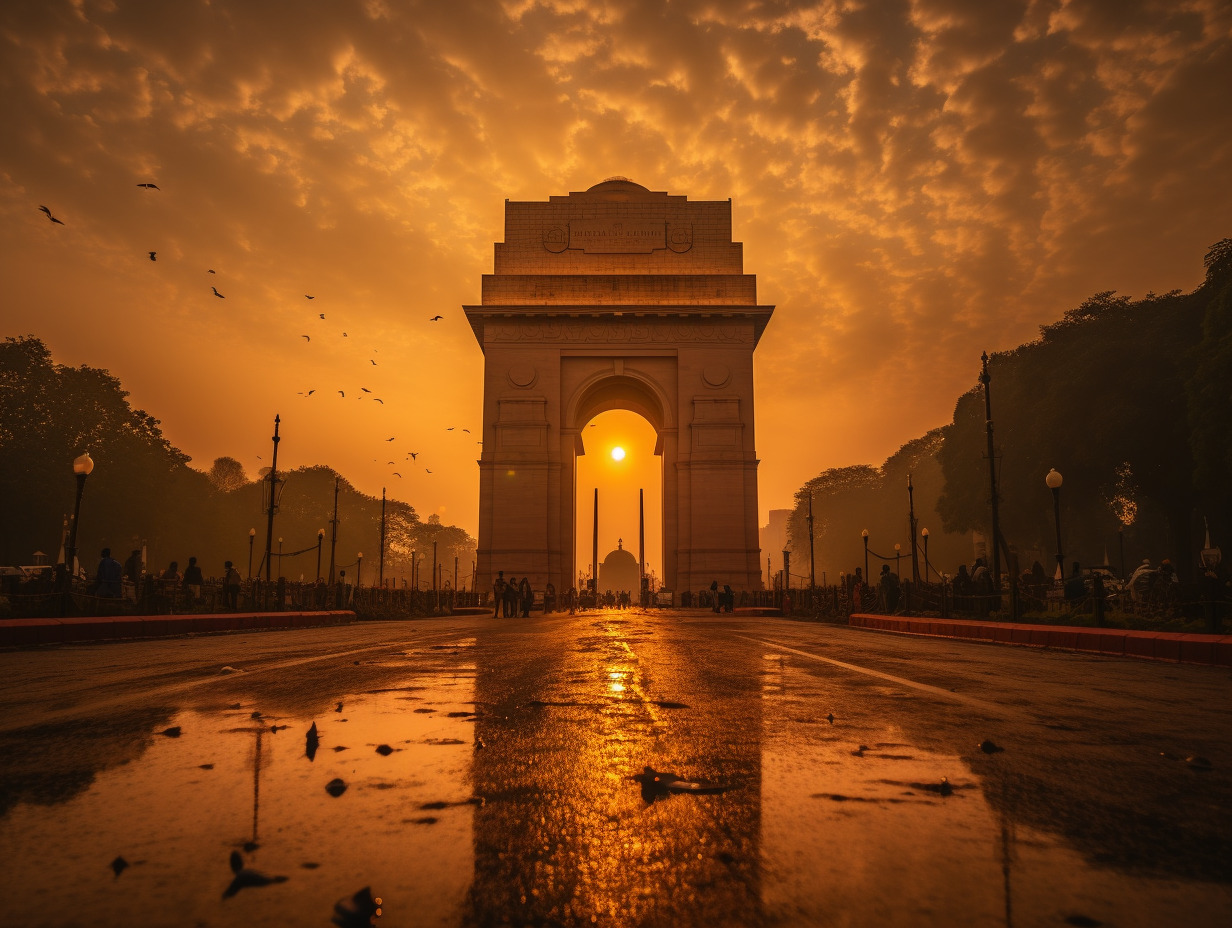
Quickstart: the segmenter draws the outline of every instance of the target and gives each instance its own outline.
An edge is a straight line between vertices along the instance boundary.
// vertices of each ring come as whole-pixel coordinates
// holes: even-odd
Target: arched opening
[[[639,490],[643,491],[645,522],[645,572],[660,585],[664,576],[662,552],[662,462],[657,450],[658,434],[644,416],[620,408],[599,413],[582,426],[579,437],[584,451],[576,457],[576,487],[575,562],[583,583],[591,576],[594,494],[598,488],[599,516],[598,555],[601,563],[620,544],[637,559],[639,552]]]

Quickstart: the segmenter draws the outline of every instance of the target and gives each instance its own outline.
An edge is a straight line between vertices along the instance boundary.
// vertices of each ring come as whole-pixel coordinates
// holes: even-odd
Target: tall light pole
[[[281,567],[282,548],[283,542],[281,535],[278,539],[278,561],[277,572],[280,579],[282,578]]]
[[[280,418],[276,413],[274,434],[272,438],[273,446],[273,454],[269,476],[269,506],[267,516],[267,536],[265,552],[266,583],[271,580],[271,562],[274,520],[277,498],[277,453],[280,440],[279,433]]]
[[[918,583],[920,578],[918,559],[918,548],[916,538],[916,530],[917,522],[914,511],[912,474],[908,474],[909,509],[909,523],[911,542],[911,552],[913,572],[913,582]]]
[[[927,527],[923,527],[920,533],[923,540],[924,549],[925,583],[929,583],[929,566],[928,547],[929,531]]]
[[[72,466],[76,481],[76,488],[73,519],[69,529],[69,535],[65,552],[64,572],[62,576],[63,588],[63,598],[61,602],[61,614],[67,614],[71,594],[73,578],[76,574],[76,540],[80,506],[86,478],[93,471],[94,463],[87,452],[74,459]]]
[[[379,558],[379,580],[378,585],[384,587],[384,567],[386,532],[386,489],[384,486],[382,490]]]
[[[1051,489],[1054,500],[1054,516],[1056,528],[1057,553],[1056,555],[1058,567],[1057,575],[1063,584],[1065,575],[1064,570],[1064,557],[1062,545],[1059,498],[1063,479],[1061,474],[1053,467],[1046,476],[1046,485]]]
[[[899,543],[895,543],[894,547],[895,553],[895,575],[901,577],[900,570],[900,566],[901,546]]]
[[[814,543],[814,521],[812,509],[812,492],[810,488],[808,499],[808,513],[807,518],[809,533],[810,567],[810,591],[815,590],[815,566]]]
[[[65,561],[66,567],[70,580],[76,573],[77,533],[81,501],[83,494],[86,479],[94,468],[94,462],[87,451],[73,460],[72,467],[76,482],[76,488],[73,519],[71,523]]]
[[[339,477],[335,476],[333,519],[330,520],[331,528],[331,552],[329,572],[329,583],[332,588],[335,582],[336,547],[339,521],[338,514]]]
[[[324,534],[324,528],[319,529],[317,534],[318,540],[317,562],[314,583],[321,579],[321,568],[322,546]]]
[[[356,586],[357,590],[361,586],[362,568],[362,562],[363,556],[362,552],[357,552]]]
[[[992,554],[991,565],[994,588],[999,594],[1001,589],[999,510],[999,498],[997,488],[997,472],[994,448],[994,439],[990,389],[990,374],[988,368],[988,356],[985,351],[982,355],[982,369],[979,379],[984,388],[986,415],[986,428],[987,456],[989,465],[992,541]]]
[[[252,580],[252,571],[253,549],[256,533],[255,527],[250,529],[249,533],[249,548],[248,571],[248,579]]]
[[[869,578],[868,574],[869,570],[868,549],[869,540],[869,533],[867,529],[862,530],[862,535],[864,550],[864,582],[869,583]]]

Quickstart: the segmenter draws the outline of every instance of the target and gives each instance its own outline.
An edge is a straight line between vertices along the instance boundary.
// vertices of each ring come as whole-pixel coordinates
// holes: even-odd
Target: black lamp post
[[[280,536],[278,539],[278,552],[277,573],[279,578],[282,579],[281,566],[281,562],[283,538]]]
[[[868,584],[869,580],[868,542],[869,532],[865,528],[862,532],[862,536],[864,548],[864,582]]]
[[[66,596],[71,590],[72,580],[74,576],[77,547],[77,531],[81,501],[87,476],[91,473],[94,467],[94,463],[87,451],[73,460],[72,466],[76,481],[76,489],[73,519],[70,527],[68,542],[65,554],[65,584],[64,588]]]
[[[318,530],[317,536],[318,538],[318,551],[316,571],[316,575],[314,579],[314,583],[321,579],[321,566],[322,546],[324,534],[324,528]]]
[[[249,548],[248,571],[248,579],[252,580],[252,569],[253,549],[256,533],[255,528],[250,528],[249,535]]]
[[[357,589],[361,586],[362,566],[362,562],[363,556],[361,551],[357,555],[356,584]]]
[[[929,568],[928,547],[929,531],[926,526],[921,529],[921,534],[923,541],[924,548],[925,574],[925,583],[929,582]]]
[[[1046,476],[1046,485],[1051,489],[1054,500],[1054,513],[1056,529],[1058,576],[1063,584],[1065,575],[1064,570],[1064,557],[1062,545],[1059,499],[1063,479],[1061,474],[1053,467]]]
[[[895,543],[894,547],[895,551],[895,575],[901,577],[900,568],[901,546],[899,543]]]

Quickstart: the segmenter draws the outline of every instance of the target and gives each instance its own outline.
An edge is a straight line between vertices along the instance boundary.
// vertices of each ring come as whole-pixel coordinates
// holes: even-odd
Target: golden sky
[[[0,6],[0,75],[5,115],[0,140],[0,335],[37,334],[61,363],[109,368],[203,470],[219,455],[237,456],[253,475],[268,458],[274,413],[282,415],[281,466],[329,463],[370,494],[389,494],[476,532],[482,355],[459,307],[475,302],[503,229],[503,200],[545,200],[622,174],[647,187],[697,199],[732,199],[734,235],[774,317],[755,355],[761,512],[790,505],[793,490],[826,467],[880,462],[903,443],[949,420],[956,397],[975,383],[981,352],[1012,348],[1094,292],[1112,289],[1135,296],[1198,285],[1206,247],[1232,232],[1232,5],[1224,0],[958,0],[779,2],[336,2],[9,0]]]

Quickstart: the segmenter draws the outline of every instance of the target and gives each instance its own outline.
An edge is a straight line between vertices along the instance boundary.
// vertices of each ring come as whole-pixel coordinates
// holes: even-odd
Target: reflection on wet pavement
[[[628,612],[510,624],[473,622],[464,635],[428,636],[319,667],[304,657],[280,662],[278,673],[247,674],[241,662],[162,708],[126,709],[84,722],[79,717],[0,735],[0,852],[8,887],[0,901],[0,925],[363,925],[399,925],[841,926],[1222,925],[1232,922],[1231,879],[1185,880],[1186,858],[1175,855],[1159,867],[1131,866],[1136,848],[1120,834],[1087,835],[1101,815],[1052,764],[1056,755],[1029,749],[1025,732],[1004,727],[1004,706],[910,679],[913,671],[854,673],[852,663],[810,661],[804,651],[726,632],[722,625]],[[1221,776],[1219,758],[1196,771],[1174,762],[1196,784]]]
[[[415,913],[415,924],[457,924],[470,880],[473,809],[469,784],[474,669],[469,652],[441,657],[380,692],[338,693],[347,708],[338,715],[328,699],[313,713],[291,715],[245,700],[235,709],[182,709],[170,719],[182,732],[177,739],[162,736],[163,720],[148,728],[129,759],[97,774],[88,788],[52,806],[20,803],[0,823],[0,853],[6,862],[6,882],[27,891],[5,894],[5,924],[194,925],[328,924],[336,902],[371,884],[396,901],[402,918],[381,923],[410,924],[407,913]],[[313,760],[305,750],[307,730],[315,724],[321,742]],[[405,712],[409,699],[438,711],[430,715]],[[335,778],[348,787],[335,798],[325,788]],[[114,870],[108,863],[119,854],[127,865]]]

